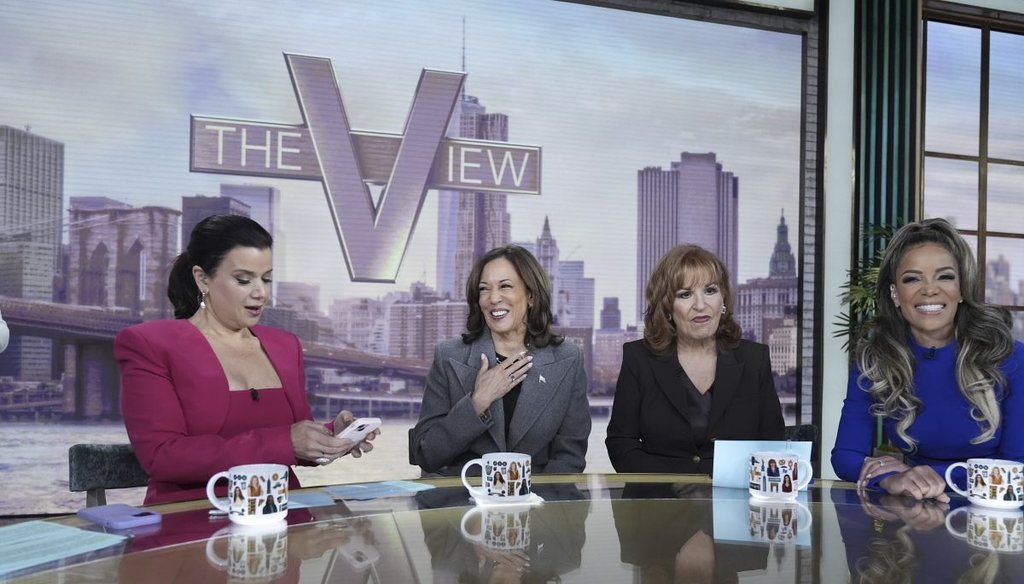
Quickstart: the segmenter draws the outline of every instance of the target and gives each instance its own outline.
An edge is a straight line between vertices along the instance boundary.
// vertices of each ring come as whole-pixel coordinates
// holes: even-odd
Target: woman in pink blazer
[[[371,449],[376,432],[359,444],[335,436],[354,420],[352,414],[343,410],[330,424],[315,424],[307,401],[301,344],[293,334],[257,324],[269,299],[272,269],[272,236],[255,221],[236,215],[215,215],[202,220],[192,232],[187,249],[174,261],[169,278],[168,295],[174,307],[176,320],[148,322],[121,330],[116,338],[114,350],[121,372],[121,402],[126,428],[135,453],[150,478],[145,502],[149,504],[203,498],[209,477],[232,466],[251,463],[326,464],[351,452],[354,458]],[[291,486],[299,486],[292,473]]]

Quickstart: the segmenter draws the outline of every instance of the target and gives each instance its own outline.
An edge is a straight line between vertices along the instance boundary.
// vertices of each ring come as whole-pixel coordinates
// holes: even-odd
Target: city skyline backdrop
[[[74,29],[78,42],[73,50],[52,38],[65,24],[47,16],[45,8],[16,1],[10,26],[14,49],[0,58],[6,78],[19,79],[0,113],[0,123],[25,127],[66,145],[65,209],[71,197],[106,197],[135,206],[167,205],[183,196],[217,196],[222,182],[249,183],[279,188],[282,204],[276,280],[319,282],[324,305],[334,298],[382,296],[420,280],[441,290],[435,266],[440,192],[430,192],[395,286],[349,283],[333,227],[325,218],[324,193],[319,183],[187,173],[187,116],[193,114],[296,123],[301,121],[281,55],[285,51],[331,57],[355,129],[400,132],[421,67],[461,70],[463,57],[462,18],[466,18],[467,91],[489,111],[508,115],[507,140],[544,148],[543,196],[508,195],[511,241],[531,241],[549,219],[565,259],[584,261],[597,298],[617,296],[628,325],[636,313],[636,171],[649,166],[667,166],[683,152],[715,152],[720,163],[741,178],[738,229],[740,235],[737,281],[767,275],[765,255],[774,242],[773,226],[780,208],[792,209],[791,222],[798,219],[800,36],[562,3],[532,2],[505,5],[497,12],[472,2],[425,6],[414,3],[390,3],[367,8],[345,3],[332,13],[313,7],[319,18],[303,21],[301,38],[293,33],[302,14],[288,3],[263,15],[277,24],[262,35],[245,35],[235,14],[196,4],[176,5],[172,19],[155,6],[124,9],[116,3],[100,4],[81,16],[91,25]],[[561,27],[586,11],[588,28]],[[47,54],[46,67],[38,67],[29,52]],[[124,53],[119,47],[138,44],[143,55]],[[75,51],[73,70],[63,70],[70,50]],[[604,34],[624,40],[612,51]]]

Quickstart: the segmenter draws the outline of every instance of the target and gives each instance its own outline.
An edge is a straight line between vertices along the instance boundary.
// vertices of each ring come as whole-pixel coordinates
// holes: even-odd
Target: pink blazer
[[[185,319],[148,322],[121,330],[115,339],[114,353],[121,372],[121,406],[128,435],[139,461],[150,477],[145,502],[149,504],[203,498],[208,477],[235,465],[261,463],[298,464],[291,444],[290,425],[254,428],[230,438],[217,435],[227,416],[229,400],[228,382],[214,351],[202,333]],[[295,422],[313,418],[307,399],[301,344],[291,333],[263,326],[254,326],[251,330],[258,338],[279,376]]]

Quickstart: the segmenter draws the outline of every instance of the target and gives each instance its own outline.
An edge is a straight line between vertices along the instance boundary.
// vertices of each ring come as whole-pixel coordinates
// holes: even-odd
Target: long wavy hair
[[[462,337],[464,344],[470,344],[482,335],[487,328],[485,319],[480,304],[480,292],[479,287],[484,267],[493,260],[503,258],[511,263],[526,289],[528,304],[526,321],[527,327],[524,342],[527,348],[561,344],[565,338],[552,332],[553,318],[551,307],[551,285],[547,273],[536,258],[523,247],[515,245],[507,245],[489,250],[476,261],[467,279],[466,288],[466,298],[469,310],[465,332]]]
[[[916,548],[910,535],[911,527],[904,525],[897,529],[891,538],[884,535],[873,536],[866,544],[866,555],[859,557],[854,564],[857,582],[869,584],[877,582],[889,584],[913,582],[914,572],[920,562]]]
[[[710,283],[718,285],[727,311],[721,315],[715,341],[719,348],[735,347],[741,339],[741,328],[733,317],[734,309],[728,269],[719,258],[710,252],[696,245],[680,245],[671,249],[660,259],[652,273],[646,287],[645,296],[647,305],[644,316],[644,341],[652,351],[659,354],[667,353],[675,345],[677,332],[672,317],[676,293],[679,289],[692,287],[697,284]]]
[[[956,379],[961,392],[972,406],[971,416],[979,423],[980,434],[971,440],[975,445],[993,437],[1001,422],[999,405],[1005,380],[998,366],[1013,352],[1012,319],[1005,309],[985,304],[984,293],[975,258],[968,244],[946,219],[936,218],[905,225],[894,235],[885,252],[880,266],[876,291],[876,313],[857,344],[856,355],[861,374],[859,381],[874,400],[870,411],[877,417],[895,419],[897,435],[914,451],[918,443],[907,433],[922,403],[913,386],[915,359],[908,342],[909,326],[890,297],[891,286],[895,285],[899,263],[907,252],[925,243],[936,243],[946,249],[956,261],[962,301],[956,310],[954,328],[956,343]]]

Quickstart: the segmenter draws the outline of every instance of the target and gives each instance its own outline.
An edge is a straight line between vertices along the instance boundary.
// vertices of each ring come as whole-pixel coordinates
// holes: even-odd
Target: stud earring
[[[721,308],[721,312],[722,314],[726,314],[727,312],[727,308],[724,304]]]

